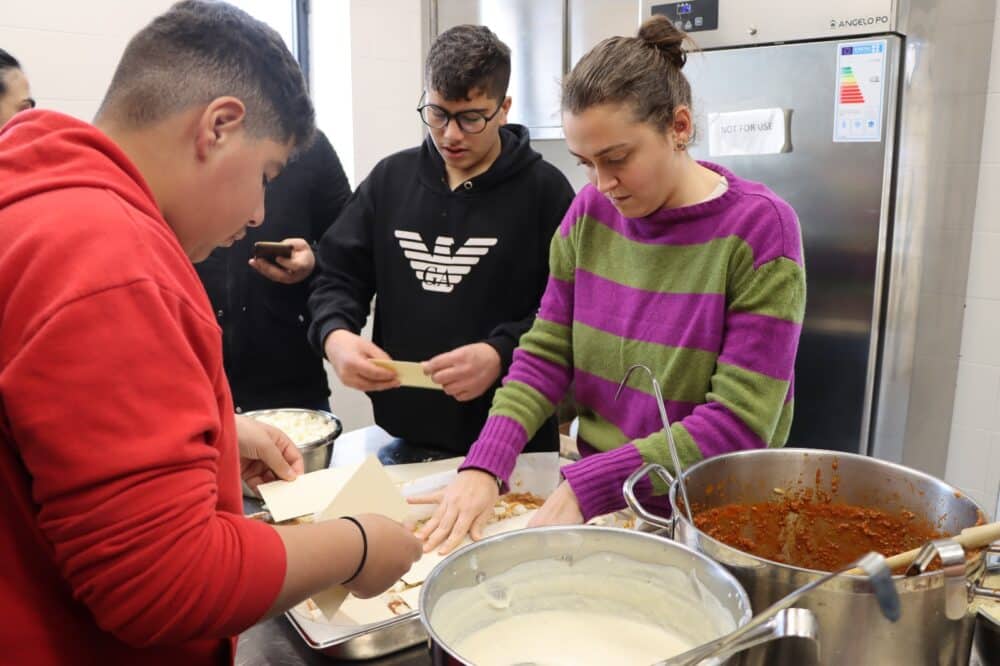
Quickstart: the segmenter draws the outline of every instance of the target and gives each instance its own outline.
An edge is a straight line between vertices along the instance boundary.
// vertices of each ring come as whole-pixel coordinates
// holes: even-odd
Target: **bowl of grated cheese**
[[[296,408],[281,408],[245,412],[243,415],[268,424],[281,430],[288,436],[301,452],[306,473],[329,467],[334,441],[342,432],[342,422],[334,415],[326,411]]]

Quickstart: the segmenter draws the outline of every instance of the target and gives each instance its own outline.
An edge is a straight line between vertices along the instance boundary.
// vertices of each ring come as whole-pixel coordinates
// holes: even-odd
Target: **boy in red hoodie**
[[[0,131],[0,532],[0,598],[5,611],[0,633],[4,662],[23,664],[220,664],[234,661],[234,634],[332,584],[343,583],[361,597],[387,589],[420,554],[420,544],[400,525],[381,516],[366,515],[314,525],[276,528],[241,517],[240,478],[291,478],[302,466],[295,448],[280,432],[235,416],[222,364],[220,330],[192,264],[264,220],[264,187],[313,133],[313,111],[298,67],[273,30],[226,4],[189,0],[176,5],[136,35],[126,49],[93,126],[50,111],[24,111]]]

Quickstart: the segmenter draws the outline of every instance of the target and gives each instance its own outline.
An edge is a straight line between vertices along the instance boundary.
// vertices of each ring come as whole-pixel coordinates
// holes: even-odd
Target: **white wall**
[[[997,493],[1000,482],[1000,7],[995,25],[978,190],[962,332],[962,340],[946,476],[947,481],[959,487],[993,511],[997,503]]]
[[[172,0],[0,0],[0,45],[20,60],[30,81],[32,92],[40,107],[58,110],[88,121],[92,119],[110,81],[119,58],[129,38],[139,29],[172,4]]]
[[[327,136],[339,156],[352,189],[357,183],[354,171],[354,135],[353,86],[351,62],[351,52],[354,41],[351,34],[351,2],[347,0],[312,0],[309,20],[310,38],[310,89],[316,112],[317,125]]]
[[[354,168],[359,183],[378,161],[396,151],[419,144],[423,139],[422,124],[415,110],[422,90],[422,42],[424,21],[419,0],[351,0],[352,76],[354,118]]]
[[[422,125],[415,110],[422,88],[424,18],[420,0],[313,0],[311,18],[311,82],[319,126],[326,132],[342,160],[353,187],[364,179],[379,160],[395,152],[419,144],[423,139]],[[344,423],[345,431],[374,423],[370,401],[364,393],[343,386],[327,364],[331,393],[331,408]],[[362,335],[371,336],[370,320]]]

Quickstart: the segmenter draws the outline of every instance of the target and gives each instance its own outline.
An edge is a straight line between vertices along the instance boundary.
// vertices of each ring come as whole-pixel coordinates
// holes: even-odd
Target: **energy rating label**
[[[836,91],[833,141],[838,142],[879,142],[882,137],[882,111],[884,92],[886,40],[864,41],[837,44]]]
[[[849,66],[841,67],[841,82],[839,90],[840,100],[840,104],[864,104],[864,97],[862,91],[853,72],[853,68]]]

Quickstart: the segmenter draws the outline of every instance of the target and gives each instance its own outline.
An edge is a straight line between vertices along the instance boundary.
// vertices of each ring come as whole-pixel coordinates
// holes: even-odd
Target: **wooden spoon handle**
[[[984,547],[1000,539],[1000,522],[991,523],[963,529],[956,539],[960,544],[966,547],[977,548]]]

